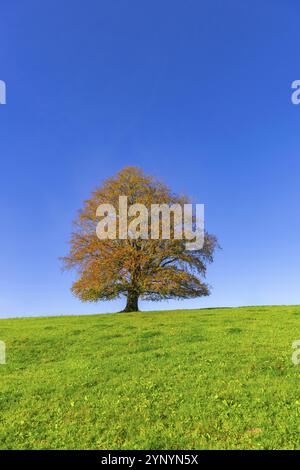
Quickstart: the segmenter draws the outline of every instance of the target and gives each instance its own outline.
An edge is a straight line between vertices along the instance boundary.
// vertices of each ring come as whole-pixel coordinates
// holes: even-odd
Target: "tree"
[[[92,193],[91,198],[85,201],[84,206],[74,223],[74,229],[71,237],[69,254],[62,259],[65,269],[76,269],[78,276],[72,287],[73,293],[83,301],[110,300],[124,296],[128,299],[124,311],[129,312],[138,311],[138,302],[140,298],[147,300],[176,299],[194,298],[209,295],[209,287],[204,281],[207,264],[213,261],[214,252],[217,245],[216,237],[205,232],[203,248],[191,251],[187,249],[185,239],[175,239],[174,234],[174,218],[171,222],[171,239],[163,239],[161,228],[158,239],[127,238],[123,239],[99,239],[96,230],[99,219],[97,209],[100,204],[111,204],[118,208],[120,194],[127,196],[128,205],[138,203],[150,208],[151,204],[184,205],[190,201],[185,197],[173,194],[168,187],[136,167],[126,167],[113,177],[108,179]],[[121,233],[121,224],[117,216],[116,222],[117,233]],[[129,222],[135,218],[131,215]]]

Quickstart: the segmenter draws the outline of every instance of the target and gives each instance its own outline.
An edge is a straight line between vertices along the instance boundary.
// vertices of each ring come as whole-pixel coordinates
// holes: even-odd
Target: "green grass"
[[[300,449],[300,366],[296,367],[291,362],[292,342],[300,337],[300,306],[286,307],[247,307],[236,309],[216,309],[85,316],[0,320],[0,339],[7,343],[7,365],[0,365],[0,449],[210,449]]]

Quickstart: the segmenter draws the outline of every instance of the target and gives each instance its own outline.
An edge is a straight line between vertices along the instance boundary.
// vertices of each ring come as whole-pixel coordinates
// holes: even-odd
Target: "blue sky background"
[[[1,2],[0,53],[0,78],[7,82],[7,105],[0,107],[0,207],[1,213],[0,316],[93,313],[119,310],[124,302],[83,304],[69,292],[73,277],[71,273],[61,273],[58,257],[66,253],[72,220],[83,201],[101,181],[126,165],[140,165],[146,171],[164,179],[174,190],[188,192],[196,202],[206,204],[206,228],[217,235],[223,248],[208,271],[208,281],[213,287],[210,298],[178,302],[142,303],[144,309],[267,304],[300,304],[300,246],[300,182],[300,106],[291,105],[291,82],[300,78],[299,25],[300,3],[296,0],[187,0],[183,1],[91,0],[14,0]]]

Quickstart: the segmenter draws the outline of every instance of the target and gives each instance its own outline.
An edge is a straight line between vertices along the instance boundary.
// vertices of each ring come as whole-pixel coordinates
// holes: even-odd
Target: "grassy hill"
[[[256,307],[233,309],[216,309],[85,316],[0,320],[0,339],[7,343],[7,365],[0,365],[0,449],[80,448],[95,449],[169,449],[300,448],[300,368],[291,363],[292,342],[300,337],[300,307]]]

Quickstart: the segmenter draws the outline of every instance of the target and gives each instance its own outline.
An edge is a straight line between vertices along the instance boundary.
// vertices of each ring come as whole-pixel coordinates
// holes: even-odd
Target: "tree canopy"
[[[96,232],[98,222],[97,209],[101,204],[110,204],[118,208],[120,194],[127,196],[128,204],[144,204],[148,209],[152,204],[183,205],[189,202],[188,197],[173,194],[168,187],[152,176],[145,174],[139,167],[126,167],[113,177],[106,180],[85,202],[74,223],[74,228],[71,236],[69,253],[62,258],[65,269],[75,269],[78,276],[72,287],[73,293],[83,301],[111,300],[121,297],[127,297],[127,303],[124,311],[138,311],[138,299],[150,300],[195,298],[209,295],[209,287],[205,281],[207,264],[212,262],[217,243],[216,237],[205,232],[202,249],[188,250],[185,239],[175,239],[173,225],[170,239],[163,239],[161,229],[158,239],[127,238],[99,239]],[[117,233],[122,230],[117,217]]]

